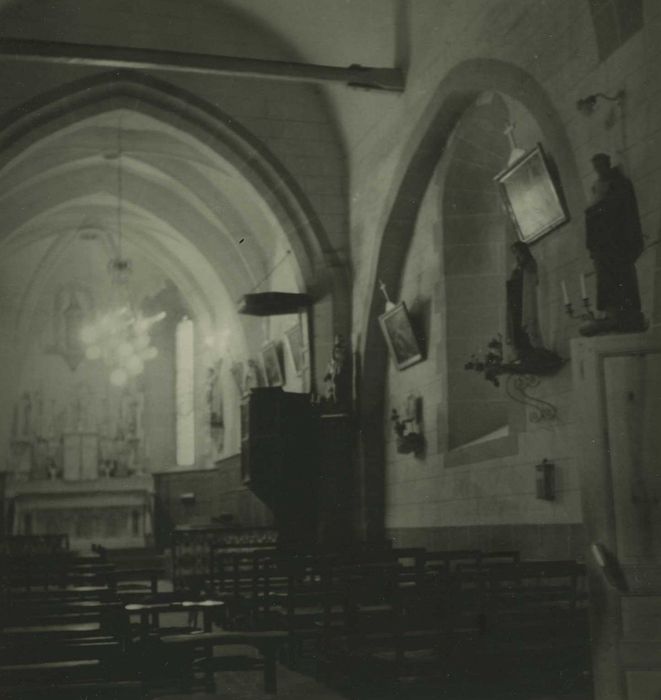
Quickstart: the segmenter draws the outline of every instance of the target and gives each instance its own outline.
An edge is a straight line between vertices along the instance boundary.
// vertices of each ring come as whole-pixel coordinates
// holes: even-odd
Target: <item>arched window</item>
[[[176,454],[178,466],[193,466],[195,462],[195,423],[194,400],[194,322],[185,316],[176,327],[176,383],[175,387],[176,395]]]

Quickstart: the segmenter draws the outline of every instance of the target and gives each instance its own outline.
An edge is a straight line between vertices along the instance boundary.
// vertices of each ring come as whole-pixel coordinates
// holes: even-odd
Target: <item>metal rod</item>
[[[178,72],[220,75],[243,75],[247,77],[316,82],[343,82],[350,86],[400,92],[404,90],[405,82],[403,72],[398,68],[374,68],[352,65],[346,68],[284,61],[244,58],[160,50],[47,41],[2,38],[0,42],[0,55],[11,59],[71,65],[97,66],[113,68],[174,71]]]

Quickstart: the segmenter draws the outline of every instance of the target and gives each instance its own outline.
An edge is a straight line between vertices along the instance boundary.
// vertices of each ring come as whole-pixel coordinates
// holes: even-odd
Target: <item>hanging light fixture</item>
[[[146,318],[136,310],[131,298],[130,285],[132,270],[132,261],[123,256],[122,245],[123,223],[122,218],[123,198],[121,122],[121,116],[118,128],[118,153],[105,156],[109,160],[118,159],[117,174],[117,241],[108,268],[111,278],[111,286],[117,307],[109,311],[93,323],[84,327],[81,332],[81,339],[85,347],[85,356],[90,360],[102,359],[110,370],[110,382],[116,386],[124,386],[131,376],[137,376],[143,371],[145,363],[158,355],[158,349],[151,344],[150,332],[153,325],[165,317],[165,311]]]

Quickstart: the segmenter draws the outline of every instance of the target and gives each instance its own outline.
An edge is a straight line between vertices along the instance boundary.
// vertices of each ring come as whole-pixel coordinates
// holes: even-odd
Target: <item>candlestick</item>
[[[585,277],[585,276],[582,272],[580,275],[580,279],[581,295],[584,300],[588,298],[588,295],[586,290]]]
[[[561,286],[563,297],[563,303],[567,306],[570,302],[569,296],[568,294],[566,285],[564,280],[561,281]]]

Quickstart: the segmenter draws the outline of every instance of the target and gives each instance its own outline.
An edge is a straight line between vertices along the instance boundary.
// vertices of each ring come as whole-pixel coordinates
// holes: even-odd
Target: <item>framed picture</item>
[[[275,342],[269,342],[264,347],[262,351],[262,356],[264,367],[266,383],[267,386],[280,386],[284,384],[284,380],[279,358],[277,346]]]
[[[422,360],[422,353],[411,324],[405,302],[401,302],[392,309],[379,317],[379,322],[392,358],[397,368],[402,370]]]
[[[239,394],[243,393],[245,388],[244,377],[244,366],[242,362],[238,361],[233,363],[230,369],[231,374],[237,387]]]
[[[514,163],[495,177],[500,187],[501,193],[517,230],[518,237],[522,242],[529,243],[552,231],[570,219],[557,187],[550,174],[545,156],[540,143],[535,148],[525,154]]]
[[[285,333],[296,373],[300,375],[303,368],[303,334],[301,324],[299,322]]]
[[[262,367],[256,359],[251,358],[247,360],[246,369],[244,379],[244,392],[248,392],[254,388],[259,388],[264,386],[264,380]]]

